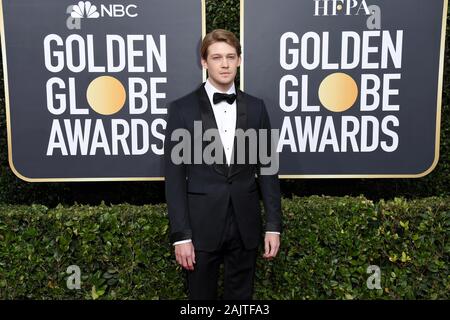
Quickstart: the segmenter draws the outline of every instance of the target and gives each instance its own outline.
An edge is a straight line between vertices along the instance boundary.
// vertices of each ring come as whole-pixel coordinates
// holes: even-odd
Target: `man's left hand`
[[[265,246],[265,251],[262,257],[268,260],[271,260],[276,257],[280,244],[280,235],[278,234],[270,233],[266,233],[264,242]]]

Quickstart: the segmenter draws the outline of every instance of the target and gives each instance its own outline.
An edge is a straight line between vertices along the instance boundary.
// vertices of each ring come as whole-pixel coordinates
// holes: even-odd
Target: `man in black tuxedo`
[[[206,35],[202,43],[201,58],[202,66],[208,70],[208,80],[196,90],[170,104],[165,140],[165,187],[171,233],[170,238],[175,247],[176,260],[187,272],[189,299],[216,299],[220,263],[224,262],[224,300],[252,299],[256,261],[258,246],[261,242],[262,228],[258,186],[263,200],[266,216],[263,258],[272,259],[277,255],[280,243],[280,233],[282,228],[280,187],[277,173],[271,174],[262,174],[264,166],[258,155],[256,163],[248,162],[248,153],[255,150],[248,142],[243,149],[236,147],[237,140],[235,136],[238,130],[268,130],[267,146],[270,152],[270,121],[263,101],[236,89],[234,82],[241,59],[241,46],[233,33],[219,28]],[[204,161],[198,162],[175,161],[180,140],[175,133],[179,128],[189,133],[190,140],[183,142],[193,150],[182,154],[192,160],[195,150],[195,139],[199,139],[195,124],[201,124],[201,134],[214,128],[222,156],[217,156],[221,160],[209,164]],[[244,149],[247,161],[243,163],[236,161],[237,153]],[[207,143],[202,140],[201,145],[203,151]]]

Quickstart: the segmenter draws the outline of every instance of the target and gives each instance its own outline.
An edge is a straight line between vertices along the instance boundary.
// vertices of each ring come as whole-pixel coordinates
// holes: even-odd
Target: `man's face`
[[[207,52],[207,58],[205,61],[202,57],[202,64],[204,68],[208,70],[209,79],[215,87],[224,91],[228,90],[234,81],[235,77],[237,73],[237,69],[240,65],[241,61],[241,57],[238,57],[236,49],[225,42],[221,41],[220,42],[216,42],[209,46]]]

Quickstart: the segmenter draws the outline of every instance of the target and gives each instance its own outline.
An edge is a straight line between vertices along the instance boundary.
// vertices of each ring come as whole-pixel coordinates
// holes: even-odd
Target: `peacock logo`
[[[77,5],[74,5],[71,13],[71,17],[74,18],[99,18],[100,16],[99,12],[97,11],[97,7],[94,5],[89,1],[79,1]]]

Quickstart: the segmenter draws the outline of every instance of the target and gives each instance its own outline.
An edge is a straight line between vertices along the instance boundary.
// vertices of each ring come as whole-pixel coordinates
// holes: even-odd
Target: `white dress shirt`
[[[231,105],[226,101],[222,101],[215,105],[213,101],[213,96],[215,92],[230,94],[236,93],[234,82],[227,92],[223,92],[215,88],[207,78],[204,86],[213,110],[219,133],[225,152],[227,164],[230,164],[233,148],[236,126],[237,108],[236,99]],[[174,245],[191,242],[191,239],[174,242]],[[267,233],[281,234],[278,232],[266,231]]]
[[[231,105],[226,101],[222,101],[217,104],[213,104],[213,97],[215,92],[230,94],[236,94],[234,82],[227,92],[222,92],[217,89],[212,85],[208,79],[205,84],[205,89],[212,107],[219,132],[220,138],[222,142],[225,152],[227,164],[230,164],[231,157],[233,149],[234,140],[236,125],[236,120],[237,108],[236,99]]]

